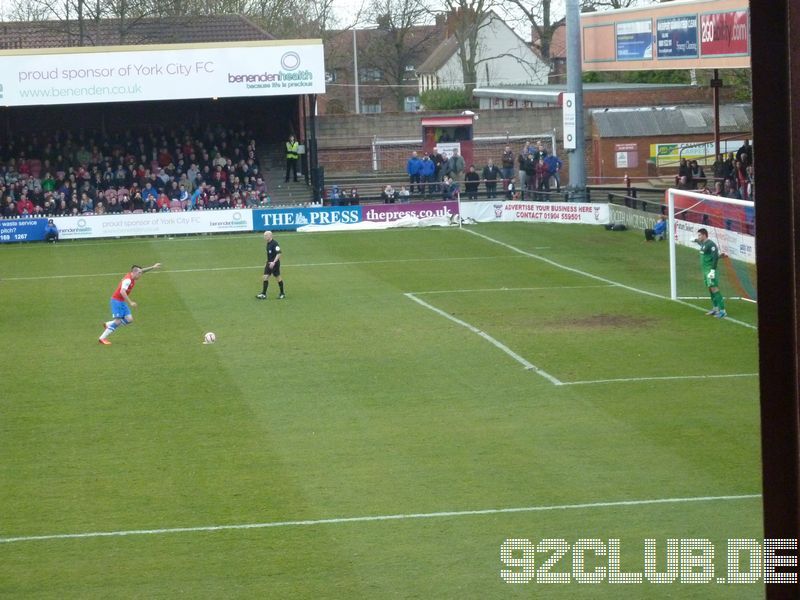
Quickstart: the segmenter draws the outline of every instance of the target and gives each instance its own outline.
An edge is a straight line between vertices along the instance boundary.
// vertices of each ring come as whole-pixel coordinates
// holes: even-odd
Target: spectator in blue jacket
[[[544,162],[547,168],[548,174],[549,177],[555,179],[556,187],[556,191],[560,191],[560,177],[559,173],[563,165],[562,161],[554,154],[547,154],[544,158]]]
[[[158,202],[157,201],[158,192],[156,188],[154,188],[152,184],[149,180],[142,191],[142,200],[146,205],[151,197],[154,203]]]
[[[435,179],[436,165],[429,155],[425,154],[420,162],[420,178],[421,182],[420,189],[420,193],[427,196],[434,190],[434,183]]]
[[[339,206],[344,204],[342,201],[343,197],[343,193],[340,189],[338,185],[333,185],[330,191],[329,195],[329,199],[331,206]]]
[[[59,238],[59,234],[57,226],[55,224],[53,219],[49,219],[47,224],[45,227],[45,240],[53,243],[57,242]]]
[[[422,161],[418,156],[417,152],[413,150],[411,157],[408,159],[406,168],[410,184],[409,188],[411,193],[413,193],[415,189],[415,183],[416,185],[416,190],[420,193],[422,193],[422,186],[420,186],[421,172]]]
[[[654,225],[652,229],[649,228],[645,229],[645,238],[647,241],[660,240],[664,240],[667,228],[666,216],[661,215]]]

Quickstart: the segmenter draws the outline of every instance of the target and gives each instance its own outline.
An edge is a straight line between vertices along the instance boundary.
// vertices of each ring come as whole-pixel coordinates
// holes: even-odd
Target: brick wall
[[[616,90],[590,91],[584,91],[584,107],[589,108],[615,107],[658,106],[677,104],[713,104],[713,90],[707,86],[681,86],[683,87],[636,90],[628,88],[622,93]],[[733,102],[734,89],[722,87],[720,98],[720,103]]]
[[[381,146],[377,157],[378,171],[389,173],[404,172],[406,161],[413,150],[422,151],[420,114],[395,113],[362,115],[330,115],[317,117],[319,160],[329,174],[371,173],[373,164],[372,143],[374,139],[387,140],[409,140],[409,143],[395,146]],[[707,142],[714,138],[712,132],[693,135],[672,135],[663,137],[602,139],[594,132],[587,116],[585,131],[587,136],[585,161],[588,182],[592,184],[621,183],[626,173],[632,178],[646,178],[677,173],[677,165],[656,170],[647,162],[650,156],[650,144]],[[564,181],[567,175],[568,156],[561,150],[562,111],[559,107],[530,109],[486,110],[480,112],[474,127],[475,138],[500,136],[501,140],[483,141],[477,138],[474,144],[474,162],[480,170],[490,157],[499,165],[506,136],[526,135],[531,138],[556,132],[559,155],[565,166]],[[616,144],[635,144],[638,161],[637,167],[616,168]],[[750,132],[725,132],[723,137],[738,139],[750,138]],[[510,142],[516,153],[521,148],[523,140],[515,140]],[[448,113],[425,112],[425,117]],[[648,92],[640,96],[646,99]]]
[[[422,151],[421,113],[362,114],[360,115],[329,115],[317,117],[317,127],[319,162],[330,173],[344,172],[363,173],[372,171],[372,143],[374,139],[387,140],[419,140],[417,144],[412,143],[399,146],[381,146],[379,170],[389,172],[404,171],[406,161],[413,150]],[[474,126],[474,137],[503,137],[500,141],[475,141],[474,161],[481,169],[490,156],[498,165],[507,136],[528,135],[533,139],[538,135],[547,135],[561,129],[561,109],[537,109],[492,111],[481,112]],[[424,117],[454,114],[450,113],[425,112]],[[521,142],[514,141],[512,145],[516,151]]]
[[[713,134],[707,133],[702,135],[666,136],[654,136],[646,138],[601,138],[594,135],[591,144],[591,152],[588,158],[587,174],[591,177],[589,184],[622,183],[626,173],[631,180],[632,185],[651,178],[677,175],[679,165],[668,160],[659,166],[650,161],[650,145],[662,143],[709,143],[713,138]],[[638,166],[617,167],[616,150],[619,145],[635,146],[638,159]],[[751,139],[751,132],[732,133],[728,131],[721,138],[731,140]],[[704,168],[707,176],[711,177],[713,172],[711,168],[714,158],[708,156],[708,163]]]

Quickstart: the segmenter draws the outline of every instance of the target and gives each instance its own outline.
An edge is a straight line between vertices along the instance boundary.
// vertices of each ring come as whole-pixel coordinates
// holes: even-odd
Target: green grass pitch
[[[287,299],[278,300],[274,281],[267,301],[257,301],[265,252],[260,234],[109,240],[0,247],[0,354],[3,358],[0,401],[0,597],[24,598],[757,598],[761,585],[507,584],[501,577],[500,545],[508,538],[621,539],[623,571],[642,571],[642,540],[655,537],[662,552],[667,538],[707,538],[717,546],[716,570],[725,574],[724,542],[730,538],[762,538],[756,311],[754,305],[730,300],[727,321],[703,316],[707,303],[670,302],[666,243],[645,243],[639,234],[584,226],[488,224],[460,229],[303,234],[279,232]],[[131,263],[164,265],[137,282],[133,325],[114,332],[109,348],[97,344],[110,294]],[[696,252],[681,249],[681,278],[700,279]],[[217,344],[201,344],[205,331],[216,332]],[[552,571],[570,572],[569,554]]]

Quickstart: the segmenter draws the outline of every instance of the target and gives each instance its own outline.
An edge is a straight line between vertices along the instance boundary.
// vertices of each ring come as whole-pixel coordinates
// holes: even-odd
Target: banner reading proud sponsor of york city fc
[[[201,98],[281,96],[325,92],[323,44],[320,40],[271,40],[260,42],[242,42],[234,44],[196,44],[190,45],[101,47],[70,49],[57,53],[32,50],[17,51],[12,55],[0,56],[0,97],[3,106],[24,106],[146,101]]]

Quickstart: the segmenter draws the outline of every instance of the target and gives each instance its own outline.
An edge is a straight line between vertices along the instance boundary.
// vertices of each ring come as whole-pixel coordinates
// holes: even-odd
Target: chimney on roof
[[[446,22],[446,18],[444,14],[440,13],[439,13],[435,15],[435,27],[440,28],[444,27],[444,26]]]
[[[445,17],[446,23],[445,38],[453,37],[456,31],[466,31],[475,25],[477,21],[477,14],[475,10],[471,8],[458,8],[448,12]]]

